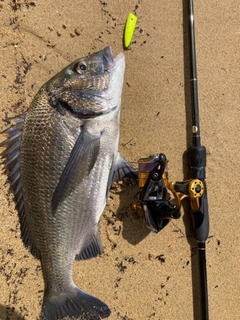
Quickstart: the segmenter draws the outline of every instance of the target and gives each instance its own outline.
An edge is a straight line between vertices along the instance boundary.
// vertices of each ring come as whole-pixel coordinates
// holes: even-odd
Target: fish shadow
[[[24,318],[16,311],[14,307],[12,307],[0,304],[0,319],[3,320],[24,320]]]

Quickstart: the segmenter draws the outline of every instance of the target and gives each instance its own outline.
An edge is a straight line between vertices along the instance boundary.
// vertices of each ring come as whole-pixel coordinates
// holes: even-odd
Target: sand
[[[169,161],[169,176],[171,181],[184,180],[186,164],[183,154],[190,145],[190,96],[188,79],[189,61],[186,57],[187,47],[186,29],[187,1],[104,0],[56,1],[0,0],[1,37],[0,84],[0,131],[6,128],[5,117],[24,113],[41,85],[70,62],[77,58],[111,45],[114,55],[123,51],[122,40],[125,21],[129,12],[134,11],[139,18],[131,49],[124,52],[126,59],[126,71],[122,99],[120,152],[128,161],[135,162],[140,158],[161,152],[165,153]],[[196,40],[197,50],[199,98],[202,143],[207,149],[207,179],[210,222],[210,233],[206,243],[210,320],[240,319],[239,292],[240,287],[239,272],[239,190],[237,183],[240,170],[238,149],[240,137],[238,125],[239,119],[239,53],[240,49],[239,6],[237,1],[201,1],[195,3]],[[109,320],[177,320],[200,319],[200,301],[198,283],[198,265],[191,218],[188,210],[181,210],[181,219],[171,221],[167,227],[156,235],[146,228],[142,211],[134,212],[130,206],[136,199],[138,187],[129,187],[119,184],[110,194],[110,199],[101,218],[100,229],[105,253],[100,257],[82,262],[76,262],[74,266],[74,280],[79,287],[105,301],[113,311]],[[24,247],[20,238],[18,218],[5,174],[1,174],[0,197],[1,201],[0,214],[0,319],[38,319],[43,295],[43,283],[40,264]],[[157,257],[149,260],[149,254]]]

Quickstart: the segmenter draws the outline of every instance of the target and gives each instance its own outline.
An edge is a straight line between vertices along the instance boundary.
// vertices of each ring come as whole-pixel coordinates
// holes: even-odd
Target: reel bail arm
[[[179,208],[180,210],[180,202],[174,194],[174,198],[178,201],[171,200],[170,195],[167,188],[168,182],[167,161],[165,155],[161,153],[161,154],[153,156],[146,158],[139,159],[138,163],[139,167],[139,184],[140,190],[138,194],[138,199],[140,203],[140,206],[135,204],[133,208],[142,208],[145,218],[146,226],[156,233],[163,229],[169,222],[172,218],[176,219],[180,217]]]

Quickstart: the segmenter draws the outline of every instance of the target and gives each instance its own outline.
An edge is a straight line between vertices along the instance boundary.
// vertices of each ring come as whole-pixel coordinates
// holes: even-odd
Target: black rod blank
[[[208,294],[207,279],[206,260],[206,253],[205,242],[199,242],[198,245],[198,250],[199,266],[200,278],[201,290],[201,294],[202,314],[202,318],[203,320],[207,320],[209,319],[208,302]]]
[[[199,112],[198,101],[198,92],[197,73],[196,52],[195,38],[194,17],[194,13],[193,0],[189,0],[190,18],[190,47],[191,53],[190,51],[191,57],[191,78],[192,100],[192,128],[193,146],[197,147],[201,145],[200,136]]]

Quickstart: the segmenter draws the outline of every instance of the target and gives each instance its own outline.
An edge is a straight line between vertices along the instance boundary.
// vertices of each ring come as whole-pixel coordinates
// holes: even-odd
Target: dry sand
[[[25,112],[40,86],[72,60],[111,45],[115,55],[123,50],[122,39],[125,21],[129,12],[135,10],[139,20],[131,49],[125,51],[126,61],[125,83],[122,98],[120,152],[130,162],[150,154],[162,152],[166,154],[169,161],[171,181],[182,180],[184,175],[182,155],[190,143],[189,83],[185,81],[188,77],[189,63],[184,57],[186,20],[186,1],[174,0],[151,1],[141,0],[104,1],[100,0],[59,1],[27,0],[0,0],[1,67],[0,118],[4,119],[6,114],[12,116]],[[239,189],[237,183],[240,170],[239,159],[239,81],[240,52],[239,3],[231,0],[195,1],[196,35],[202,144],[207,147],[207,177],[210,223],[210,233],[207,242],[207,260],[210,320],[240,319],[239,302],[240,293],[239,266]],[[138,189],[120,185],[111,191],[109,202],[100,221],[101,235],[105,251],[102,256],[88,261],[75,263],[74,270],[74,280],[79,287],[105,301],[112,309],[111,320],[177,320],[200,319],[197,274],[196,244],[193,237],[191,218],[187,210],[179,220],[172,221],[160,234],[151,233],[145,226],[142,212],[132,212],[131,206]],[[0,319],[38,319],[42,300],[43,284],[39,261],[35,260],[23,246],[19,234],[19,224],[12,197],[6,183],[6,176],[2,174],[0,192],[1,205],[0,210]],[[162,254],[165,259],[149,259],[149,253]],[[6,123],[0,120],[0,130],[6,128]]]

